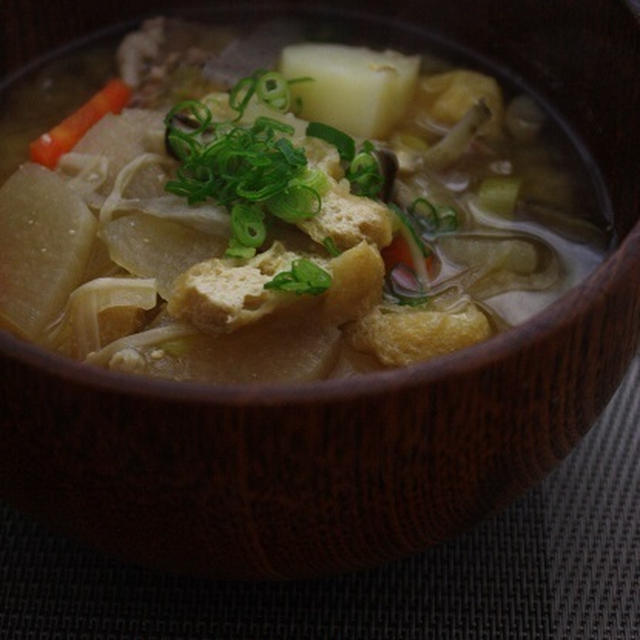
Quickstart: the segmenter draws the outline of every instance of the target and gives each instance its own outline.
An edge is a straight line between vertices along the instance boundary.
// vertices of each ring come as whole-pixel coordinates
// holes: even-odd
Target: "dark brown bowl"
[[[301,386],[255,387],[187,385],[127,377],[91,369],[0,334],[0,496],[18,507],[102,549],[135,562],[171,570],[234,578],[301,577],[356,569],[414,552],[454,535],[502,507],[542,477],[569,452],[607,403],[637,349],[640,333],[640,191],[638,149],[640,139],[640,28],[628,5],[608,0],[504,3],[500,0],[455,0],[451,2],[396,3],[394,10],[379,2],[370,12],[430,27],[506,65],[557,106],[586,143],[602,171],[611,196],[620,246],[587,280],[528,323],[467,350],[414,367],[356,379]],[[1,28],[5,72],[16,69],[44,51],[104,25],[146,13],[156,3],[132,0],[92,3],[3,0]]]

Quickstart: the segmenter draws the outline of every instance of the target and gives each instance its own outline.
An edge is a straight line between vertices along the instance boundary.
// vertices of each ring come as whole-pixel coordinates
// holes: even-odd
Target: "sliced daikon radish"
[[[81,282],[96,232],[97,221],[81,198],[68,188],[63,179],[56,174],[38,165],[29,163],[20,167],[0,189],[0,323],[17,333],[37,342],[45,327],[61,313],[69,295]]]
[[[109,248],[111,259],[116,263],[138,277],[152,277],[156,279],[158,292],[164,299],[168,299],[174,279],[195,264],[210,258],[222,256],[228,243],[228,238],[204,234],[174,222],[143,214],[131,214],[114,220],[103,227],[100,234]]]
[[[111,369],[171,379],[201,381],[216,383],[247,383],[302,382],[325,377],[335,365],[339,353],[340,333],[335,327],[319,327],[313,323],[292,326],[260,323],[220,337],[212,337],[181,330],[179,324],[175,337],[166,337],[170,327],[156,328],[111,344],[102,352],[89,357],[89,362],[102,363],[106,361]],[[145,334],[159,337],[156,341],[145,340]]]

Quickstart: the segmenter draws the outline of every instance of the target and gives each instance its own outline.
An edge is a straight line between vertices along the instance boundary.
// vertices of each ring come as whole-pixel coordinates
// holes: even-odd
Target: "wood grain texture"
[[[365,567],[417,551],[466,529],[540,480],[572,448],[607,403],[638,346],[640,330],[640,194],[637,147],[640,140],[639,25],[624,4],[608,0],[507,3],[476,1],[377,4],[375,11],[391,17],[427,24],[496,59],[502,59],[551,100],[569,117],[602,168],[613,200],[621,248],[586,282],[529,323],[468,350],[424,365],[352,381],[269,389],[186,387],[93,371],[0,335],[0,492],[4,499],[93,545],[136,562],[177,571],[236,578],[284,578],[313,576]],[[16,68],[41,52],[109,22],[126,20],[149,10],[155,3],[131,0],[100,5],[3,0],[2,57],[5,70]]]

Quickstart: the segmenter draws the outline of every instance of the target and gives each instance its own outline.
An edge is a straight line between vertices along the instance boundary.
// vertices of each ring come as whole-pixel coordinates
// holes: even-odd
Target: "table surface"
[[[307,582],[243,584],[177,577],[122,564],[54,533],[5,505],[0,505],[0,638],[75,639],[177,638],[256,639],[264,638],[461,639],[640,639],[640,357],[635,357],[623,384],[596,425],[554,473],[505,511],[457,539],[415,556],[367,572]]]

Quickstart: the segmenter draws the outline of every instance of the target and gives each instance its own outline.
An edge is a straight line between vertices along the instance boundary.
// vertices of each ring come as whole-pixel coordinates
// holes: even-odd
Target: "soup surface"
[[[586,276],[602,259],[612,243],[595,186],[552,116],[535,98],[471,62],[369,41],[349,42],[331,26],[280,19],[241,28],[154,17],[112,46],[101,45],[50,64],[5,92],[0,130],[6,143],[0,175],[0,328],[77,360],[114,370],[173,379],[226,383],[300,381],[349,376],[418,362],[467,347],[532,316]]]

